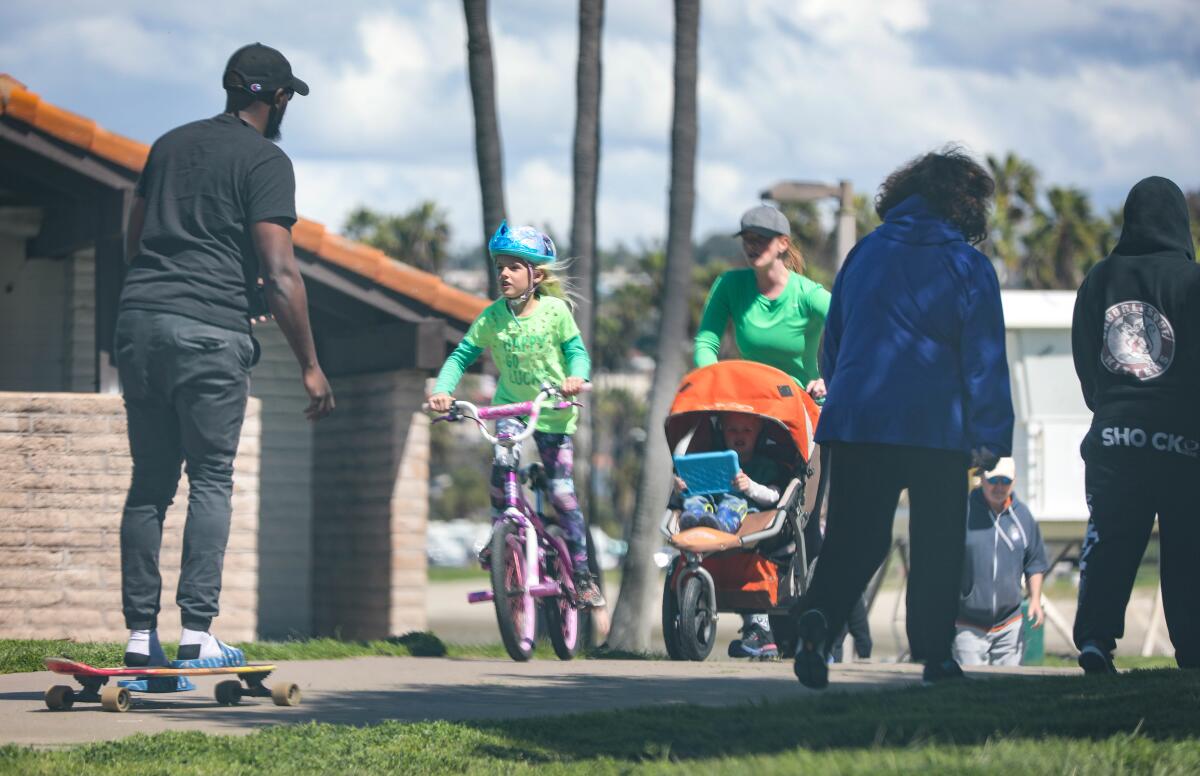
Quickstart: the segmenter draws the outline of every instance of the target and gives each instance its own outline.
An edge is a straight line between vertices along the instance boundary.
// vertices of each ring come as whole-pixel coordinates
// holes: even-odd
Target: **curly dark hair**
[[[967,241],[974,244],[986,239],[989,205],[995,189],[995,184],[988,171],[957,146],[947,146],[939,151],[931,152],[913,159],[890,174],[882,184],[875,200],[876,210],[881,219],[893,207],[914,194],[922,195],[933,211],[959,229]]]

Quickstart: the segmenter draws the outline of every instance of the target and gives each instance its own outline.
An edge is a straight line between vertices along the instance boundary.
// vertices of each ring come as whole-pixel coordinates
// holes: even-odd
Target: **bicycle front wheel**
[[[524,545],[518,526],[505,519],[496,525],[491,541],[491,580],[498,626],[503,644],[512,659],[523,662],[529,659],[533,651],[536,628],[535,600],[526,589],[526,579]]]

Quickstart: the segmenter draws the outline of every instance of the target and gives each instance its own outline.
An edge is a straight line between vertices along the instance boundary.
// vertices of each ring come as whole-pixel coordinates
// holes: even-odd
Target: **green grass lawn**
[[[488,572],[476,566],[459,567],[429,566],[427,570],[427,581],[431,584],[472,580],[477,580],[486,586],[490,578]]]
[[[1117,655],[1114,660],[1117,667],[1124,670],[1145,669],[1174,668],[1176,664],[1174,657],[1159,655],[1146,657],[1138,656],[1123,656]],[[1054,655],[1046,655],[1043,665],[1049,667],[1078,667],[1077,659],[1072,656]]]
[[[367,656],[478,658],[509,659],[502,645],[465,645],[447,644],[431,633],[411,633],[400,637],[371,641],[343,641],[332,639],[314,639],[279,642],[246,642],[233,645],[244,650],[248,660],[255,662],[353,658]],[[124,642],[74,642],[66,640],[0,640],[0,674],[39,671],[44,670],[42,659],[49,656],[63,656],[101,668],[122,665]],[[664,655],[620,653],[599,649],[581,652],[581,657],[609,659],[663,659]],[[548,643],[539,642],[533,654],[533,659],[556,659]],[[168,656],[174,655],[177,645],[166,643],[164,648]]]
[[[240,738],[191,733],[168,733],[53,752],[0,746],[0,772],[30,774],[241,774],[445,772],[466,773],[840,773],[1129,773],[1186,774],[1200,772],[1200,673],[1158,669],[1110,677],[1056,677],[978,680],[937,687],[851,694],[831,693],[799,699],[716,709],[684,705],[585,714],[565,718],[470,722],[387,723],[361,728],[321,724],[275,727]]]

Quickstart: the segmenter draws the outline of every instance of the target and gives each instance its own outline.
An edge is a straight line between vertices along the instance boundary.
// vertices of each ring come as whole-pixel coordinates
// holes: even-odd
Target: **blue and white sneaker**
[[[240,649],[225,644],[209,633],[205,633],[200,643],[179,644],[177,659],[171,662],[171,668],[222,668],[237,667],[246,665],[245,653]]]
[[[757,624],[750,624],[742,629],[742,637],[730,643],[728,650],[728,656],[735,658],[746,658],[764,660],[773,660],[778,659],[779,655],[778,647],[769,629],[765,629]]]

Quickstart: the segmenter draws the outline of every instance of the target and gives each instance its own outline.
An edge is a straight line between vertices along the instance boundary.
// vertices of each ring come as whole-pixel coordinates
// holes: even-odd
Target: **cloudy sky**
[[[1103,207],[1118,207],[1131,184],[1148,174],[1167,175],[1186,188],[1200,188],[1200,4],[1192,0],[1007,0],[1002,3],[950,0],[708,0],[702,7],[697,236],[731,228],[764,187],[779,179],[851,180],[858,191],[871,191],[900,161],[948,141],[960,142],[979,155],[1013,150],[1033,161],[1048,182],[1081,186]],[[174,126],[221,110],[220,74],[226,59],[237,46],[257,39],[282,50],[313,90],[289,109],[282,143],[297,167],[299,211],[336,229],[356,204],[397,211],[429,198],[446,208],[459,246],[479,242],[481,226],[461,3],[451,0],[291,2],[280,0],[156,0],[6,0],[0,7],[0,67],[46,99],[96,120],[105,127],[147,142]],[[551,225],[565,238],[569,221],[577,6],[567,0],[492,0],[492,25],[510,219]],[[603,245],[661,238],[665,233],[671,93],[672,6],[669,0],[608,0],[605,32],[599,236]]]

